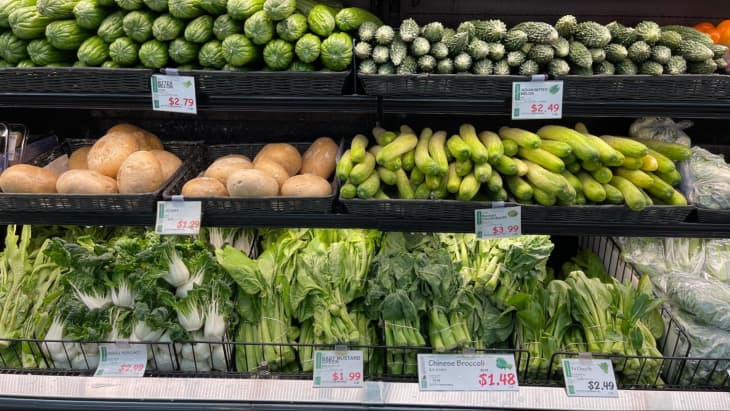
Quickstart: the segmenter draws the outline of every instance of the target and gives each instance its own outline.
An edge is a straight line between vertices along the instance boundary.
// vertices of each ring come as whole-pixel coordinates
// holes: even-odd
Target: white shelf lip
[[[285,403],[402,406],[518,409],[603,410],[730,410],[730,392],[654,391],[622,390],[617,399],[589,398],[568,398],[563,388],[533,387],[521,387],[519,392],[421,392],[416,383],[401,383],[367,382],[363,389],[314,389],[310,380],[196,378],[123,378],[0,374],[0,398],[32,398],[62,400],[157,400]]]

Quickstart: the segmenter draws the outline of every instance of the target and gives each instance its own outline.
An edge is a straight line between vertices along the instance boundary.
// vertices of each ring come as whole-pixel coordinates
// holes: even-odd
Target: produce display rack
[[[313,389],[311,381],[295,375],[252,376],[233,373],[179,374],[150,373],[149,377],[120,380],[106,377],[88,378],[88,373],[49,369],[0,372],[0,408],[46,410],[251,410],[444,410],[488,409],[635,410],[685,410],[730,409],[728,381],[717,391],[707,390],[699,380],[689,388],[667,387],[661,390],[624,386],[617,399],[568,398],[560,382],[532,387],[528,377],[518,393],[421,392],[416,384],[393,378],[372,379],[361,390]],[[363,117],[372,120],[364,129],[376,122],[395,121],[411,115],[453,115],[461,118],[509,115],[509,97],[480,94],[459,97],[445,96],[369,95],[357,81],[346,81],[341,95],[241,95],[200,92],[198,108],[201,114],[236,113],[243,122],[256,122],[255,115],[248,117],[247,113],[276,113],[283,122],[300,113],[332,113],[361,121]],[[710,0],[690,4],[674,0],[667,2],[583,2],[578,0],[506,2],[471,0],[364,0],[349,2],[375,10],[391,24],[405,17],[427,18],[442,17],[445,24],[473,15],[506,16],[508,23],[529,18],[551,20],[568,13],[605,22],[618,18],[630,23],[655,16],[661,7],[660,23],[692,23],[716,18],[718,10],[727,10],[726,1]],[[640,97],[642,90],[632,90],[631,95],[614,95],[612,99],[594,99],[589,90],[568,96],[564,102],[564,117],[632,118],[647,115],[716,120],[726,128],[730,111],[730,80],[706,91],[706,97],[658,96]],[[131,121],[151,111],[151,99],[146,90],[74,90],[52,91],[31,87],[3,88],[3,76],[0,72],[0,116],[9,117],[21,113],[32,118],[34,113],[57,109],[84,118],[88,113],[125,112]],[[584,236],[730,237],[730,222],[699,222],[694,210],[686,221],[668,223],[526,220],[522,232],[582,237],[583,243],[606,258],[607,269],[614,273],[627,273],[615,250],[608,252],[608,240]],[[334,214],[286,214],[249,218],[245,215],[203,215],[204,226],[372,228],[392,231],[473,232],[473,222],[402,217],[353,215],[336,209]],[[148,210],[116,216],[78,213],[57,213],[35,210],[1,211],[0,224],[137,225],[152,225],[154,217]],[[664,358],[672,369],[688,360],[675,352]],[[264,135],[240,136],[234,143],[262,142],[268,139]],[[128,75],[148,79],[149,73],[143,70]]]

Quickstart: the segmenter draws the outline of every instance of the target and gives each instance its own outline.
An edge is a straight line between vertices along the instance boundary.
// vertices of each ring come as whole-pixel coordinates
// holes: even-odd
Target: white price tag
[[[519,391],[519,385],[517,377],[517,369],[513,354],[505,355],[487,355],[425,354],[418,354],[419,387],[421,391]]]
[[[316,388],[359,388],[363,387],[363,351],[315,351],[314,356],[313,385]]]
[[[521,206],[483,209],[475,210],[475,231],[478,239],[502,238],[517,236],[521,235]]]
[[[197,114],[197,103],[195,87],[195,79],[191,76],[184,76],[162,75],[156,74],[151,76],[151,85],[153,110],[158,111],[176,112],[180,113]]]
[[[513,96],[512,102],[511,119],[516,120],[539,119],[558,119],[562,118],[563,101],[563,81],[532,81],[528,82],[513,82],[512,94]]]
[[[99,346],[99,364],[95,372],[94,376],[114,377],[142,377],[145,373],[147,358],[147,353],[146,346],[141,344],[103,344]]]
[[[201,201],[158,201],[157,206],[157,212],[155,228],[156,234],[177,235],[197,235],[199,231],[201,222]]]
[[[563,359],[563,372],[568,396],[583,397],[618,397],[618,390],[612,364],[610,360],[606,359]]]

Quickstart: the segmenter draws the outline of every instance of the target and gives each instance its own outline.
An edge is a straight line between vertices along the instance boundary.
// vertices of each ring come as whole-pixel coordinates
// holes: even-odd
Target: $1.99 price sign
[[[158,111],[176,112],[180,113],[197,114],[197,102],[195,90],[195,78],[191,76],[157,75],[151,75],[151,83],[153,110]]]
[[[483,209],[475,210],[475,232],[478,239],[501,238],[521,235],[521,206],[510,207]]]
[[[418,354],[419,387],[421,391],[519,391],[519,384],[517,376],[517,368],[515,364],[514,355],[467,355],[445,354]]]
[[[147,359],[147,350],[145,345],[139,344],[103,344],[99,346],[99,364],[95,372],[94,376],[114,377],[143,377],[145,372]]]
[[[363,351],[315,351],[314,355],[313,386],[316,388],[359,388],[363,387]]]
[[[537,119],[557,119],[562,118],[563,88],[563,81],[533,81],[529,82],[513,82],[512,117],[513,120]]]
[[[158,203],[155,230],[157,234],[168,235],[195,235],[199,232],[201,221],[201,201],[159,201]]]
[[[611,361],[606,359],[563,359],[563,372],[568,396],[585,397],[618,397],[617,385]]]

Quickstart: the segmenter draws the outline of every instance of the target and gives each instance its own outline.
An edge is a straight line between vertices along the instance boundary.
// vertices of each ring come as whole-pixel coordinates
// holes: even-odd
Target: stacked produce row
[[[350,66],[352,57],[352,39],[347,33],[357,29],[363,21],[381,23],[371,12],[357,8],[344,8],[339,2],[327,2],[330,6],[309,0],[86,0],[5,0],[0,3],[0,24],[5,30],[0,36],[0,55],[3,67],[66,66],[138,67],[157,68],[176,66],[185,69],[272,70],[312,71],[322,69],[341,72]]]
[[[373,230],[332,230],[280,229],[259,231],[259,241],[254,241],[254,231],[208,228],[197,238],[160,237],[144,229],[66,228],[22,227],[9,226],[0,263],[5,274],[2,278],[2,364],[4,368],[51,368],[92,370],[99,361],[95,341],[128,339],[148,343],[149,367],[155,371],[235,371],[255,374],[265,362],[270,372],[311,373],[314,344],[363,346],[367,354],[365,371],[371,377],[415,375],[417,352],[447,352],[462,348],[520,348],[531,354],[520,366],[521,377],[544,379],[557,353],[595,352],[616,355],[615,368],[625,384],[661,385],[662,359],[656,341],[664,335],[665,325],[647,276],[642,278],[638,288],[620,283],[605,272],[600,258],[586,250],[556,271],[546,265],[554,247],[548,236],[528,236],[492,241],[477,241],[473,235],[383,233]],[[384,351],[367,348],[380,345],[393,347]],[[40,342],[13,340],[19,338],[37,338]]]
[[[630,209],[639,211],[650,205],[687,205],[686,198],[674,187],[680,184],[682,178],[674,162],[689,159],[692,150],[685,145],[648,138],[633,138],[604,135],[599,137],[591,134],[580,122],[575,129],[554,125],[543,126],[535,133],[520,128],[502,127],[497,131],[478,131],[470,124],[461,125],[459,132],[448,137],[448,133],[425,128],[418,134],[408,126],[402,126],[398,132],[374,128],[372,144],[365,135],[356,135],[337,165],[337,176],[343,181],[339,196],[345,199],[357,198],[446,199],[489,201],[507,201],[511,197],[522,203],[543,205],[626,204]]]
[[[579,21],[571,14],[560,18],[554,25],[537,21],[522,22],[510,28],[500,19],[463,21],[456,29],[445,27],[441,22],[430,22],[421,26],[413,19],[405,19],[397,29],[386,25],[378,27],[373,23],[362,24],[358,32],[359,41],[355,46],[355,54],[361,61],[358,69],[361,74],[470,73],[481,75],[532,75],[543,73],[553,76],[580,75],[644,74],[649,75],[674,74],[708,74],[725,71],[727,46],[714,43],[710,36],[691,27],[673,25],[662,27],[652,21],[642,21],[634,27],[627,27],[616,21],[603,25],[593,21]]]

